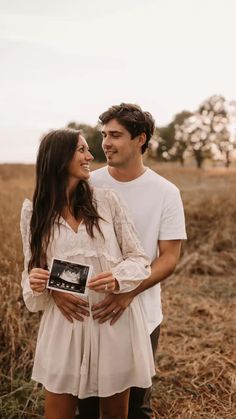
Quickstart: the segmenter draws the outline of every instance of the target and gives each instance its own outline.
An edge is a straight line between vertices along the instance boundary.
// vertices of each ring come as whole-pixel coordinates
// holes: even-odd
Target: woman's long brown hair
[[[77,186],[73,194],[69,199],[69,204],[66,193],[68,182],[68,166],[73,157],[77,147],[80,133],[78,130],[66,129],[52,131],[43,137],[38,152],[36,164],[36,183],[33,198],[33,208],[30,226],[30,239],[31,257],[28,268],[29,272],[34,267],[44,267],[46,260],[46,256],[47,248],[54,231],[54,224],[62,214],[63,208],[68,204],[75,218],[83,218],[88,233],[91,237],[95,237],[93,230],[94,226],[101,232],[99,225],[99,216],[93,198],[92,191],[86,181],[80,181]]]

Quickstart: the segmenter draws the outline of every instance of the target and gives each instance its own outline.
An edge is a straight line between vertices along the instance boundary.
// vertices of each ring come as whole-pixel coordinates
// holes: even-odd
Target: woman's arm
[[[20,227],[22,239],[24,258],[24,269],[22,275],[22,279],[21,284],[23,291],[23,298],[26,305],[29,311],[36,312],[45,309],[51,297],[47,289],[45,289],[45,279],[47,275],[45,270],[42,277],[37,278],[38,273],[35,273],[35,269],[32,270],[30,274],[31,276],[31,285],[30,282],[30,277],[28,271],[28,266],[31,255],[30,248],[30,221],[32,213],[32,205],[29,200],[25,200],[22,207],[20,223]],[[44,285],[40,287],[38,280],[44,280]],[[42,274],[40,272],[39,276]]]
[[[113,275],[120,287],[112,292],[116,293],[122,293],[130,291],[138,287],[143,280],[149,277],[151,273],[150,260],[145,253],[140,243],[139,237],[127,208],[118,196],[110,189],[108,192],[108,202],[109,202],[112,214],[114,228],[119,246],[121,250],[123,258],[123,261],[111,269]]]

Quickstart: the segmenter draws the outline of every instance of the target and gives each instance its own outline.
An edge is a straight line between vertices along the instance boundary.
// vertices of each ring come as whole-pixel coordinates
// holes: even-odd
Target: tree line
[[[157,128],[151,146],[151,154],[158,159],[165,161],[180,161],[182,167],[190,156],[196,160],[197,167],[201,168],[205,159],[210,159],[214,162],[222,162],[227,168],[236,156],[236,101],[228,102],[222,95],[213,95],[204,101],[195,112],[184,111],[176,115],[171,123],[164,127]]]
[[[232,161],[236,159],[236,101],[227,101],[222,95],[213,95],[204,101],[195,112],[183,111],[175,115],[173,119],[168,125],[156,128],[154,135],[150,142],[148,151],[149,155],[158,160],[165,161],[179,161],[183,167],[188,157],[192,157],[196,160],[197,167],[201,168],[205,159],[210,159],[214,162],[220,162],[228,168]],[[91,126],[87,124],[79,124],[75,122],[69,122],[68,127],[79,129],[83,132],[96,161],[105,161],[105,157],[101,147],[102,139],[100,131],[98,126]]]

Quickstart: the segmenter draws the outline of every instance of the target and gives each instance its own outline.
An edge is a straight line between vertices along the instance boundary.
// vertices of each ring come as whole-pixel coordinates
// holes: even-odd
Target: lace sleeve
[[[46,290],[42,293],[38,293],[31,290],[29,282],[28,268],[28,264],[31,256],[29,240],[30,230],[30,222],[32,211],[32,204],[29,200],[25,200],[23,204],[21,212],[20,227],[22,239],[24,258],[24,269],[22,273],[22,279],[21,284],[23,291],[23,298],[26,305],[29,311],[36,312],[45,309],[49,301],[50,297],[48,290]]]
[[[119,283],[119,292],[128,292],[137,287],[142,281],[150,276],[151,271],[149,258],[146,255],[140,243],[137,232],[127,208],[117,195],[113,191],[109,191],[110,195],[108,199],[110,202],[114,226],[117,238],[123,257],[123,261],[117,265],[112,269],[112,273]]]

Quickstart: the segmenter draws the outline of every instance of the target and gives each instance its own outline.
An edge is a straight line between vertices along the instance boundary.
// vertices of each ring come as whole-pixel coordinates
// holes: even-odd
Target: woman
[[[127,419],[129,392],[129,388],[133,386],[145,388],[151,386],[151,378],[154,374],[154,366],[149,337],[139,299],[135,298],[130,306],[112,327],[108,322],[100,324],[92,317],[91,306],[104,298],[104,293],[113,292],[126,292],[138,286],[142,280],[150,275],[149,261],[143,252],[131,220],[119,198],[111,190],[99,189],[91,190],[87,182],[89,178],[89,165],[93,158],[84,139],[78,130],[54,130],[43,138],[39,148],[36,166],[36,184],[32,203],[28,200],[24,201],[21,216],[21,229],[25,259],[24,271],[22,277],[23,294],[26,305],[30,311],[44,310],[39,330],[32,376],[34,380],[43,384],[45,388],[45,419],[69,419],[75,417],[77,398],[96,396],[100,397],[101,419],[116,418]],[[93,276],[88,285],[88,297],[81,297],[79,302],[88,306],[90,313],[84,320],[71,323],[61,314],[46,286],[52,257],[93,266]]]

